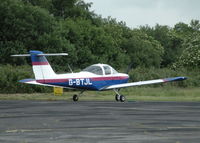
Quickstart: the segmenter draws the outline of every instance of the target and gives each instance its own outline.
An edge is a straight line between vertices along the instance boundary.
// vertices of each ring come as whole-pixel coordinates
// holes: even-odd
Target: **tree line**
[[[40,50],[46,53],[52,53],[65,52],[69,53],[69,57],[54,57],[49,59],[54,69],[59,72],[67,71],[69,63],[75,71],[92,64],[99,63],[105,63],[109,64],[117,69],[123,70],[129,68],[131,75],[135,75],[142,69],[156,69],[153,71],[164,70],[177,71],[187,75],[189,71],[194,71],[192,75],[200,79],[198,75],[200,63],[200,24],[199,20],[191,20],[190,24],[179,22],[173,27],[158,24],[153,27],[147,25],[136,28],[131,28],[127,27],[125,22],[119,22],[115,19],[110,17],[104,18],[90,10],[92,3],[87,3],[82,0],[14,0],[0,0],[0,61],[2,78],[0,87],[4,89],[9,88],[8,82],[5,82],[12,72],[19,73],[20,77],[27,75],[34,76],[31,74],[26,74],[32,71],[27,70],[30,65],[30,59],[22,58],[11,58],[10,55],[26,53],[30,50]],[[17,76],[10,79],[11,84],[18,80]],[[200,85],[196,80],[192,85]],[[21,72],[16,72],[16,68],[20,68]],[[133,76],[132,80],[138,80]],[[23,89],[15,92],[23,91]],[[158,77],[164,75],[160,74]]]

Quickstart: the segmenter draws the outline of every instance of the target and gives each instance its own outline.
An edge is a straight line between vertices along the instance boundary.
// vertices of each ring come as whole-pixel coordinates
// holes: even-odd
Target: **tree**
[[[127,52],[127,55],[129,55],[130,61],[129,68],[136,68],[137,66],[152,67],[160,67],[161,59],[162,56],[164,51],[162,45],[161,47],[160,43],[155,40],[151,37],[144,33],[138,30],[133,30],[132,32],[132,36],[128,39],[123,42],[123,50],[124,48]]]
[[[75,18],[79,17],[90,18],[91,14],[93,14],[89,11],[89,7],[90,8],[92,3],[86,3],[82,0],[54,0],[52,1],[53,7],[53,13],[54,15],[65,19],[66,18]]]
[[[200,29],[200,24],[199,20],[191,20],[191,24],[190,22],[191,28],[195,31],[199,31]]]
[[[185,41],[182,46],[183,46],[184,50],[185,49],[179,59],[178,62],[177,61],[174,65],[173,64],[174,68],[180,67],[195,68],[199,68],[200,64],[200,33],[196,33],[194,34],[193,35],[193,39],[189,38],[186,40]]]
[[[174,27],[175,28],[173,28],[175,32],[184,38],[190,36],[191,35],[193,31],[191,27],[187,24],[180,22],[181,23],[177,23]]]
[[[43,49],[44,47],[41,48],[35,45],[36,41],[42,36],[45,34],[51,33],[52,32],[54,28],[56,23],[53,17],[44,9],[28,4],[26,5],[21,1],[2,0],[0,4],[0,16],[1,14],[0,21],[0,41],[1,43],[0,52],[2,55],[2,59],[1,57],[0,63],[4,63],[6,60],[6,63],[12,63],[13,61],[8,55],[27,52],[30,49]],[[13,47],[10,46],[12,45]]]
[[[164,48],[164,54],[163,54],[161,66],[164,67],[166,67],[174,63],[180,55],[182,51],[181,45],[183,41],[183,37],[176,33],[176,31],[174,31],[174,29],[169,28],[171,27],[159,25],[157,24],[156,26],[152,28],[147,25],[148,26],[141,26],[140,29],[141,30],[148,34],[148,35],[153,37],[156,40],[160,42],[160,43]],[[177,24],[175,28],[176,30],[178,29],[178,25]],[[182,25],[182,23],[180,27],[184,27]],[[179,29],[180,31],[183,29]]]

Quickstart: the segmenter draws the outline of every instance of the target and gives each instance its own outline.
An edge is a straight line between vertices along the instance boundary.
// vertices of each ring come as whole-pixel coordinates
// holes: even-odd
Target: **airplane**
[[[99,91],[112,90],[116,93],[115,98],[116,102],[117,101],[125,102],[126,99],[125,96],[120,94],[119,91],[122,88],[152,84],[154,84],[170,82],[186,80],[188,78],[184,77],[177,77],[160,79],[152,80],[145,81],[133,82],[128,83],[129,77],[129,75],[125,73],[118,73],[115,69],[110,66],[106,64],[95,64],[88,67],[87,67],[81,71],[76,73],[56,74],[53,70],[51,66],[46,58],[46,56],[65,56],[69,55],[66,53],[62,53],[46,54],[40,51],[31,50],[29,53],[30,54],[11,55],[13,57],[21,57],[25,56],[27,57],[31,57],[32,66],[35,79],[25,79],[18,81],[22,83],[31,84],[45,86],[60,87],[64,88],[77,89],[81,90],[81,93],[77,95],[77,94],[73,95],[73,101],[78,101],[80,96],[84,91],[88,90],[95,91]]]

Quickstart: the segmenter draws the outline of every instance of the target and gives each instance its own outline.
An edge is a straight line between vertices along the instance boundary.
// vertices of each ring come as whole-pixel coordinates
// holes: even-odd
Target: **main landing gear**
[[[121,95],[120,95],[118,91],[120,91],[118,89],[114,89],[115,94],[116,92],[115,99],[116,101],[125,102],[126,100],[125,96]],[[76,102],[79,100],[79,96],[81,96],[84,91],[84,89],[79,95],[75,94],[74,96],[73,94],[73,101]]]
[[[79,96],[75,94],[74,96],[73,94],[73,100],[74,102],[78,101],[79,97]]]
[[[119,94],[118,90],[114,89],[115,94],[116,92],[115,99],[117,101],[125,102],[126,99],[125,96]]]
[[[78,96],[77,94],[73,95],[73,101],[76,102],[79,100],[79,96],[81,96],[84,91],[85,90],[81,91],[81,92]]]

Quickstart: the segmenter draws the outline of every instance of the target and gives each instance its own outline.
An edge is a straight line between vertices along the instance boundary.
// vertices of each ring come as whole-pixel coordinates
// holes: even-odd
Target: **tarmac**
[[[117,102],[87,102],[81,101],[76,103],[69,101],[0,101],[0,142],[3,143],[200,143],[200,103],[196,102],[127,102],[123,103]]]

